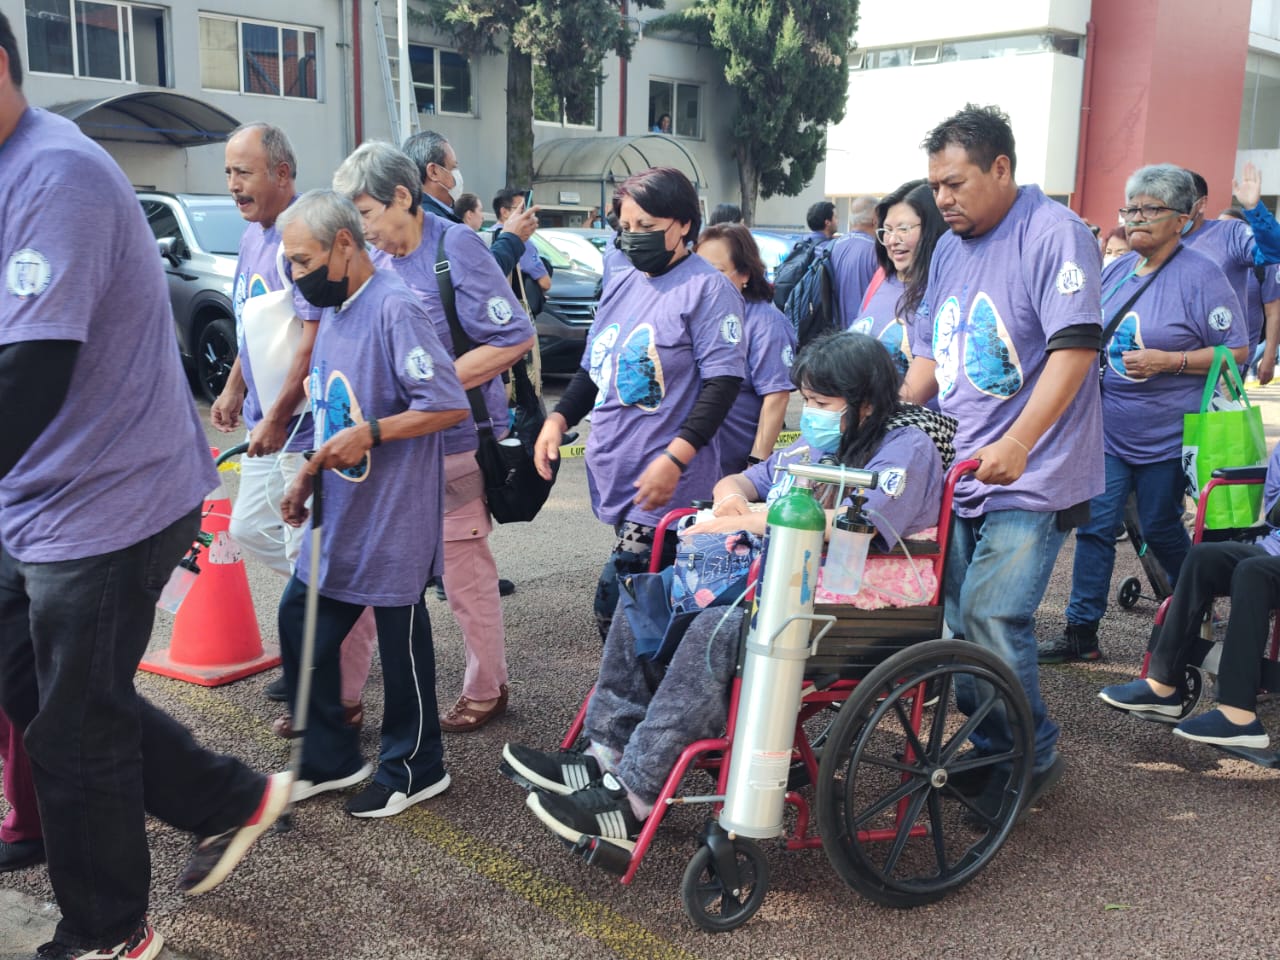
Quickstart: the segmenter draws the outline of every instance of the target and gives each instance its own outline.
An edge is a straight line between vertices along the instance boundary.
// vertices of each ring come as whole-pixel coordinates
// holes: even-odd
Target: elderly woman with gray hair
[[[422,301],[465,389],[480,388],[489,425],[500,440],[508,431],[509,410],[501,376],[533,346],[534,328],[479,235],[464,224],[453,224],[422,209],[418,169],[409,157],[388,143],[369,142],[355,150],[334,173],[333,189],[351,199],[359,212],[368,241],[390,256],[391,267]],[[461,695],[439,720],[444,731],[463,732],[477,729],[506,711],[508,694],[504,631],[496,565],[486,539],[493,525],[485,501],[482,475],[476,460],[477,424],[471,418],[445,432],[444,579],[448,602],[463,634],[466,667]],[[459,353],[441,295],[440,278],[434,266],[442,257],[448,261],[456,321],[469,347]]]
[[[1203,254],[1182,245],[1180,237],[1197,197],[1191,176],[1179,167],[1163,164],[1139,168],[1126,183],[1126,203],[1120,210],[1131,251],[1109,264],[1102,274],[1103,344],[1100,360],[1106,489],[1090,502],[1090,520],[1077,529],[1072,588],[1063,636],[1039,644],[1040,663],[1099,659],[1098,626],[1106,608],[1115,556],[1115,535],[1130,491],[1136,492],[1141,526],[1148,545],[1174,584],[1191,543],[1181,520],[1185,482],[1181,461],[1183,414],[1198,409],[1200,395],[1217,346],[1227,346],[1239,364],[1247,352],[1246,318],[1230,283],[1218,265]]]

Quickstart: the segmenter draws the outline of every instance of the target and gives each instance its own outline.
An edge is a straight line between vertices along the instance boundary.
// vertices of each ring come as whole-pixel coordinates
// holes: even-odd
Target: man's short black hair
[[[0,49],[4,50],[7,55],[9,64],[9,75],[15,87],[21,89],[23,76],[21,61],[15,36],[8,20],[4,13],[0,11]]]
[[[1208,193],[1207,182],[1203,176],[1196,172],[1187,168],[1183,168],[1187,174],[1189,174],[1194,184],[1196,196],[1197,199],[1207,197]]]
[[[806,220],[808,227],[814,231],[820,231],[824,229],[827,223],[835,217],[835,206],[833,202],[824,200],[813,204],[807,211]]]
[[[968,103],[964,108],[938,125],[926,137],[921,146],[930,155],[940,153],[949,145],[957,145],[964,148],[970,160],[984,172],[988,172],[996,158],[1002,154],[1009,158],[1011,175],[1016,172],[1015,140],[1008,116],[997,106],[984,106]]]
[[[514,209],[516,198],[523,195],[523,191],[519,191],[512,187],[505,187],[497,192],[494,197],[492,203],[492,208],[495,215],[499,214],[503,209],[510,210]]]

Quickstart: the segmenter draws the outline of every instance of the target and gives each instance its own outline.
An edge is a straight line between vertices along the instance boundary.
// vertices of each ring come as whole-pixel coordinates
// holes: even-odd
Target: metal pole
[[[416,102],[413,96],[411,69],[409,59],[407,0],[397,0],[397,31],[399,74],[399,110],[401,137],[406,140],[412,131],[412,110],[416,110]]]

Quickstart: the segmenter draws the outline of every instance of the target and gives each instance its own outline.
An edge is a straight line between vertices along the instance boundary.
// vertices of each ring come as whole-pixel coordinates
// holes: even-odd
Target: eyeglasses
[[[1125,221],[1151,221],[1163,212],[1179,213],[1173,208],[1165,205],[1149,204],[1138,206],[1131,206],[1119,208],[1119,214]]]
[[[894,238],[905,240],[912,232],[921,227],[921,222],[916,224],[899,226],[895,228],[879,228],[874,233],[881,243],[886,245]]]

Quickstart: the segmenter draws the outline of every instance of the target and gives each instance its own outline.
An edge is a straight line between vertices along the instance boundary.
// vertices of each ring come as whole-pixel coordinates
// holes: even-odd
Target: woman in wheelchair
[[[1269,631],[1269,612],[1280,603],[1280,444],[1272,452],[1266,471],[1264,506],[1270,531],[1258,543],[1212,542],[1194,544],[1186,558],[1167,613],[1151,655],[1147,677],[1124,684],[1104,687],[1097,696],[1111,706],[1175,724],[1173,733],[1187,739],[1217,745],[1260,749],[1268,747],[1271,739],[1256,716],[1256,697],[1260,682],[1261,660]],[[1230,595],[1230,611],[1218,672],[1219,707],[1182,720],[1186,667],[1198,639],[1201,623],[1216,596]]]
[[[585,750],[544,752],[509,743],[504,748],[504,773],[531,791],[526,804],[552,831],[570,842],[596,835],[630,849],[683,749],[696,740],[718,736],[726,726],[730,685],[735,672],[743,609],[716,605],[696,613],[666,666],[639,656],[629,616],[615,616],[607,636],[599,676],[585,713]],[[824,460],[870,470],[901,472],[892,494],[868,490],[865,511],[876,527],[875,544],[891,548],[899,538],[930,528],[937,522],[945,471],[955,454],[950,445],[955,421],[898,400],[899,375],[889,355],[877,341],[861,333],[843,332],[813,342],[800,352],[791,375],[805,400],[800,441],[740,473],[722,479],[715,487],[714,518],[699,522],[681,534],[765,532],[766,512],[752,508],[770,502],[791,485],[788,463]],[[819,495],[833,516],[838,492],[824,489]],[[875,580],[870,559],[864,583]]]

